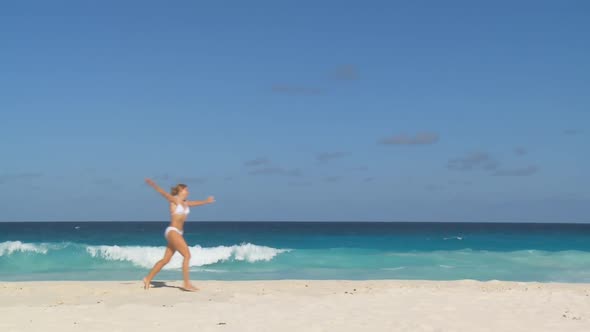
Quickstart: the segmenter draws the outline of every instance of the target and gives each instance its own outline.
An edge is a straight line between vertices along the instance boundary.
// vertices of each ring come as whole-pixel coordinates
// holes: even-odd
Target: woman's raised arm
[[[159,193],[163,196],[170,202],[177,204],[177,202],[176,198],[157,185],[154,181],[148,178],[148,179],[145,180],[147,184],[151,186],[153,188]]]

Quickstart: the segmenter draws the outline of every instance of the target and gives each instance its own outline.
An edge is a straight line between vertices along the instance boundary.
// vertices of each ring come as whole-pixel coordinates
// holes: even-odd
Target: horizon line
[[[186,223],[271,223],[423,223],[433,223],[437,224],[448,223],[474,224],[478,223],[491,224],[559,224],[563,225],[570,224],[590,224],[590,221],[582,222],[575,222],[571,221],[557,222],[527,221],[389,221],[369,220],[363,221],[359,220],[355,221],[348,220],[342,221],[330,220],[332,221],[320,220],[237,220],[217,220],[189,221],[187,219]],[[27,220],[23,221],[0,221],[0,223],[138,223],[142,222],[149,223],[165,223],[170,221],[150,220],[87,220],[79,221],[57,220]]]

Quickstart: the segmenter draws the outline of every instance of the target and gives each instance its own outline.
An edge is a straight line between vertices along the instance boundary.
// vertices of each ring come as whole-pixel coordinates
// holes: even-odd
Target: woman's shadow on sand
[[[187,291],[183,288],[178,286],[174,286],[166,284],[166,282],[156,281],[151,281],[150,286],[152,288],[173,288],[178,289],[182,291]]]

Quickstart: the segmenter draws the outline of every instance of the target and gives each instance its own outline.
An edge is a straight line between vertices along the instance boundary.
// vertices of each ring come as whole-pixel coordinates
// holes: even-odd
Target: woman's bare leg
[[[174,248],[169,243],[167,247],[163,258],[157,262],[151,270],[149,274],[143,279],[145,289],[149,289],[151,281],[157,273],[159,273],[162,268],[169,262],[175,252]]]
[[[168,238],[169,242],[172,246],[174,250],[178,251],[183,257],[183,263],[182,270],[183,268],[184,289],[188,291],[195,291],[200,290],[191,284],[189,276],[190,261],[191,255],[187,245],[183,237],[179,234],[175,232],[170,232]]]

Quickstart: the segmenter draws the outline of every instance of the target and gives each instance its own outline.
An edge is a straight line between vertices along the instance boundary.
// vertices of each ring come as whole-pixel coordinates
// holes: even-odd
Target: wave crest
[[[0,256],[9,255],[15,252],[32,252],[40,254],[47,254],[49,247],[47,244],[24,243],[20,241],[8,241],[0,243]]]
[[[190,267],[198,267],[213,264],[233,259],[237,261],[246,261],[251,263],[259,261],[270,261],[277,255],[281,253],[290,251],[290,249],[278,249],[270,247],[256,245],[249,243],[230,246],[220,246],[208,248],[204,248],[198,245],[189,248],[191,254]],[[86,251],[93,257],[114,261],[126,261],[143,268],[151,268],[158,260],[162,259],[164,253],[165,247],[140,246],[110,246],[102,245],[100,246],[90,246],[86,247]],[[177,251],[169,263],[163,269],[176,269],[181,268],[183,258]]]

